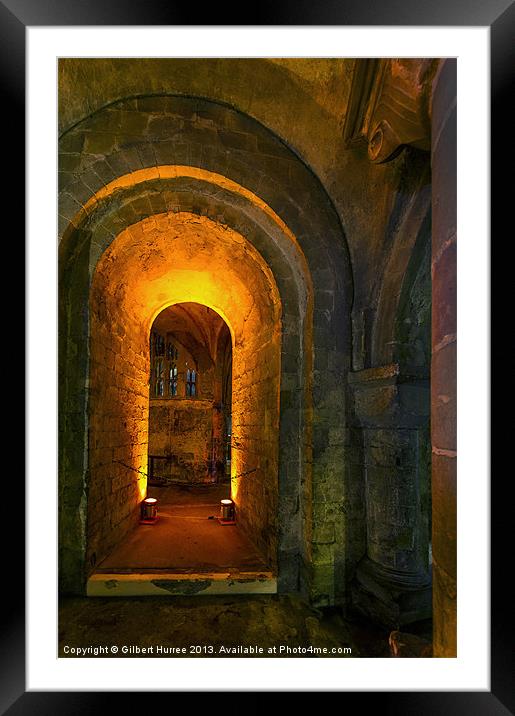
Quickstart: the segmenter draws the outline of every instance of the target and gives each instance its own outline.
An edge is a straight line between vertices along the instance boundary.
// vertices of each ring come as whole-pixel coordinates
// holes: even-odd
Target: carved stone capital
[[[366,144],[369,160],[377,164],[392,160],[408,145],[424,150],[430,150],[431,136],[430,101],[432,80],[437,68],[438,60],[428,59],[400,59],[389,58],[356,60],[350,96],[344,129],[344,140],[348,148]]]
[[[348,383],[352,391],[355,418],[361,427],[417,428],[425,425],[430,411],[427,369],[417,367],[401,367],[397,362],[388,365],[369,368],[348,373]]]

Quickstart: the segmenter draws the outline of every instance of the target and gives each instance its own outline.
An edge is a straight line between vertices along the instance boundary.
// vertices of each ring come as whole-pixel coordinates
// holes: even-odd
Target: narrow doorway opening
[[[231,470],[232,342],[229,328],[221,317],[209,307],[194,303],[179,303],[164,309],[154,320],[150,333],[149,347],[150,359],[149,393],[148,464],[147,496],[158,500],[159,519],[167,521],[171,533],[181,532],[180,548],[174,549],[174,567],[188,569],[239,567],[245,547],[235,530],[218,531],[222,501],[231,499]]]
[[[232,345],[230,331],[221,317],[209,307],[194,303],[181,303],[166,308],[155,319],[150,332],[149,349],[150,353],[148,459],[148,487],[174,487],[184,490],[216,485],[225,496],[230,498],[230,474],[231,446],[230,442],[232,373]]]
[[[86,592],[92,596],[111,596],[180,593],[256,593],[277,591],[278,576],[279,461],[281,432],[282,303],[272,272],[261,256],[242,236],[203,217],[177,213],[166,215],[166,231],[144,221],[119,234],[98,262],[90,295],[91,315],[90,405],[87,561],[91,565]],[[218,489],[230,494],[237,517],[233,525],[219,525],[220,497],[207,494]],[[152,524],[142,524],[142,503],[158,491],[158,519]],[[167,430],[165,437],[154,434],[155,417],[160,415]],[[192,505],[202,514],[185,514]],[[200,506],[200,493],[206,497]]]
[[[115,571],[203,575],[229,572],[234,574],[267,572],[267,564],[246,532],[239,528],[238,514],[231,520],[222,520],[222,500],[231,500],[232,364],[232,339],[230,330],[220,315],[207,306],[196,303],[181,303],[166,307],[154,320],[149,335],[149,400],[147,497],[157,500],[157,519],[149,524],[142,522],[131,535],[120,544],[99,567],[98,573]]]

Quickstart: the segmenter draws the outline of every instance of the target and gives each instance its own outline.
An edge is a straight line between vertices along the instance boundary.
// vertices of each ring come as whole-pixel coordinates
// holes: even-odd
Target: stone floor
[[[267,566],[251,543],[239,529],[238,524],[222,526],[217,519],[220,512],[220,499],[228,496],[229,487],[223,484],[210,486],[193,486],[153,487],[149,489],[148,496],[158,498],[158,519],[154,525],[140,525],[105,559],[98,565],[96,572],[115,572],[169,570],[175,572],[214,572],[228,569],[245,572],[266,570]]]
[[[59,657],[76,657],[76,653],[65,653],[65,647],[111,646],[119,647],[117,652],[102,655],[133,658],[178,656],[170,653],[156,653],[157,645],[165,649],[172,647],[186,649],[185,657],[291,657],[317,658],[390,657],[388,642],[389,630],[375,627],[363,621],[344,620],[339,609],[319,611],[312,608],[295,595],[236,595],[229,597],[208,595],[194,598],[181,596],[120,599],[116,598],[64,598],[59,603]],[[123,645],[143,648],[153,646],[153,651],[146,653],[122,653]],[[252,647],[263,647],[264,653],[245,653],[240,650]],[[200,654],[188,653],[192,644],[204,649]],[[237,650],[233,653],[219,652],[222,647]],[[310,646],[319,652],[308,651]]]
[[[295,595],[259,594],[182,595],[62,598],[59,605],[59,657],[92,656],[75,650],[90,647],[106,647],[102,656],[135,658],[180,656],[197,658],[222,657],[346,658],[359,657],[390,658],[389,629],[377,627],[358,616],[344,619],[339,608],[316,610]],[[238,531],[236,526],[221,526],[212,518],[219,514],[219,500],[227,495],[227,485],[208,488],[150,488],[149,495],[159,498],[159,521],[154,526],[141,526],[98,567],[98,572],[140,572],[146,569],[170,569],[186,572],[231,568],[245,570],[265,566],[252,547]],[[424,624],[413,632],[425,635],[430,634],[430,625]],[[189,653],[192,646],[201,647],[201,653]],[[173,648],[186,650],[180,654],[169,652]],[[123,646],[135,647],[131,652],[124,653]]]

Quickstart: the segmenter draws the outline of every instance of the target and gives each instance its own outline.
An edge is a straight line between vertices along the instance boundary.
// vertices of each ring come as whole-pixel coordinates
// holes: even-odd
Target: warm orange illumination
[[[242,196],[266,214],[289,239],[295,246],[298,251],[298,255],[303,265],[305,276],[310,276],[307,267],[307,263],[294,234],[280,217],[260,197],[241,185],[222,175],[196,167],[181,165],[160,165],[138,170],[115,179],[98,191],[84,204],[72,221],[75,226],[79,226],[85,217],[94,211],[98,203],[112,195],[115,191],[125,188],[130,188],[139,184],[160,179],[171,180],[184,177],[196,179],[213,184],[230,192]]]
[[[234,521],[235,516],[234,509],[234,502],[230,499],[222,499],[221,501],[220,520],[225,522]]]
[[[122,460],[140,473],[146,472],[145,460],[148,449],[148,333],[154,317],[167,306],[184,302],[200,303],[217,312],[229,327],[233,342],[234,370],[233,415],[236,421],[232,439],[233,455],[241,451],[241,457],[231,469],[231,494],[243,518],[247,492],[259,490],[260,481],[267,483],[267,494],[274,494],[275,487],[267,482],[277,478],[281,320],[281,304],[275,280],[265,260],[241,234],[202,216],[184,213],[154,215],[131,226],[119,234],[105,250],[94,241],[91,245],[90,263],[94,269],[91,298],[92,384],[90,445],[92,502],[110,499],[123,506],[124,495],[132,511],[146,493],[146,479],[131,477],[130,493],[120,464]],[[281,217],[256,194],[221,174],[183,165],[166,165],[139,170],[117,178],[90,197],[71,220],[63,236],[65,240],[93,216],[114,193],[137,187],[143,194],[146,183],[160,180],[173,192],[175,180],[191,178],[239,196],[245,209],[259,217],[258,223],[286,259],[291,270],[302,321],[305,367],[306,444],[310,439],[313,288],[307,261],[295,236]],[[107,457],[105,440],[110,434],[117,446],[111,458]],[[127,456],[128,441],[137,444],[138,453]],[[308,488],[310,483],[310,455],[305,454]],[[270,515],[275,508],[275,496],[266,508]],[[92,327],[97,319],[97,325],[112,326],[112,331]],[[259,362],[267,376],[257,376]],[[252,527],[261,532],[266,525],[256,524]],[[114,365],[120,376],[125,370],[125,377],[113,376]],[[248,422],[244,415],[252,415],[256,422]],[[113,400],[118,409],[109,414]],[[120,520],[129,517],[127,512],[116,517]],[[259,403],[263,389],[268,396]],[[122,357],[122,345],[130,350]],[[93,375],[104,370],[103,378]]]
[[[131,226],[118,235],[100,257],[93,277],[90,295],[91,345],[90,377],[91,393],[91,421],[90,426],[92,482],[102,490],[104,499],[112,501],[119,520],[146,495],[145,462],[148,453],[149,375],[149,335],[155,317],[167,306],[189,302],[208,306],[223,318],[231,333],[233,348],[231,495],[240,521],[258,533],[268,532],[269,520],[275,519],[275,505],[269,499],[266,510],[245,509],[258,503],[264,490],[270,495],[277,495],[280,373],[281,365],[281,300],[273,274],[261,255],[241,234],[206,217],[184,212],[156,215]],[[116,445],[114,454],[115,470],[103,445]]]
[[[239,454],[238,450],[233,448],[231,452],[231,493],[230,491],[231,499],[236,503],[238,503],[238,492],[239,482],[238,475],[240,471],[240,463]]]
[[[157,498],[147,498],[142,501],[140,508],[141,512],[141,517],[140,521],[146,524],[150,522],[154,522],[157,518]]]

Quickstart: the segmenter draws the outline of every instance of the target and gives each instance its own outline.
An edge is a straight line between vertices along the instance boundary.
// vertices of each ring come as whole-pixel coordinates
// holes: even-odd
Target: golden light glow
[[[149,335],[154,318],[166,307],[178,303],[191,302],[209,306],[222,317],[231,331],[233,350],[231,497],[243,518],[246,504],[251,505],[257,529],[266,531],[267,521],[274,512],[255,512],[264,484],[271,495],[275,492],[278,472],[279,396],[281,355],[281,300],[273,274],[261,255],[244,237],[228,227],[187,212],[155,215],[129,227],[115,238],[99,259],[93,278],[90,295],[91,344],[91,403],[90,439],[92,445],[107,443],[115,446],[119,461],[132,466],[138,473],[138,503],[146,496],[146,478],[141,479],[148,450],[148,400]],[[103,452],[92,449],[90,468],[93,482],[110,481],[110,475]],[[122,483],[126,472],[121,467],[115,478],[119,485],[117,505],[129,491]]]
[[[184,165],[159,165],[135,171],[118,177],[99,190],[84,204],[72,221],[73,225],[78,226],[82,223],[83,219],[94,212],[99,202],[107,198],[119,189],[130,188],[142,183],[162,179],[192,178],[213,184],[232,193],[238,194],[248,200],[266,214],[289,239],[296,247],[299,259],[303,265],[304,274],[308,281],[310,276],[304,255],[298,244],[296,237],[287,225],[270,206],[254,193],[236,182],[220,174],[195,167]]]
[[[231,490],[230,492],[231,498],[237,505],[238,501],[239,480],[238,476],[242,471],[240,467],[241,460],[240,459],[239,451],[233,448],[231,452]]]
[[[91,469],[93,489],[104,495],[112,479],[122,483],[122,473],[110,473],[103,458],[103,438],[113,430],[123,434],[112,436],[119,448],[115,450],[131,463],[140,475],[132,482],[138,504],[147,494],[146,466],[148,439],[148,341],[150,328],[156,316],[166,307],[177,303],[190,302],[206,305],[221,316],[230,329],[233,346],[233,376],[231,496],[239,510],[248,502],[259,503],[257,496],[265,483],[270,500],[269,513],[273,513],[277,491],[272,482],[277,479],[281,357],[281,301],[272,271],[257,250],[239,233],[206,217],[184,212],[166,212],[140,221],[121,232],[99,258],[94,271],[90,296],[91,318]],[[160,179],[171,182],[182,177],[197,179],[243,197],[263,214],[262,225],[288,260],[298,295],[304,346],[306,430],[310,430],[313,293],[312,283],[306,260],[294,234],[280,217],[257,195],[223,175],[177,164],[139,170],[115,179],[91,197],[73,219],[65,233],[65,237],[96,211],[102,201],[117,191]],[[126,456],[123,440],[137,446],[136,454],[127,447]],[[309,484],[310,459],[306,454]]]
[[[138,492],[138,496],[140,501],[145,498],[145,496],[147,492],[147,479],[143,477],[139,478],[138,479],[138,487],[137,485]]]
[[[273,326],[280,317],[280,299],[272,272],[257,250],[238,233],[207,218],[184,212],[163,214],[141,221],[122,232],[104,253],[96,270],[97,284],[114,281],[109,290],[116,292],[119,311],[127,314],[127,318],[137,319],[147,334],[157,315],[166,307],[180,302],[193,302],[208,306],[217,312],[228,325],[234,341],[243,334],[243,325],[250,320],[245,339],[252,342],[251,327]],[[257,294],[261,297],[259,302],[254,299]]]

